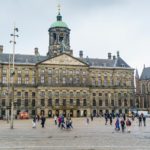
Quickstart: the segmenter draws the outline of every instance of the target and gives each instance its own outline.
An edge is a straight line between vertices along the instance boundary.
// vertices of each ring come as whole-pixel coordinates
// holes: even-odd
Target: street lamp
[[[14,107],[14,78],[15,72],[14,63],[15,55],[15,51],[16,37],[20,37],[15,33],[18,32],[18,27],[17,29],[14,25],[14,29],[13,34],[10,34],[11,37],[12,35],[13,39],[9,42],[13,44],[13,63],[12,61],[13,66],[12,70],[14,71],[11,72],[12,80],[12,94],[11,109],[11,116],[10,129],[13,129],[13,121]]]

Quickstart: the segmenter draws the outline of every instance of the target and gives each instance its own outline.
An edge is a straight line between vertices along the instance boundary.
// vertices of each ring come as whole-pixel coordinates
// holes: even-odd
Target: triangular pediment
[[[76,58],[67,54],[61,54],[61,55],[53,57],[54,58],[50,58],[40,63],[43,64],[48,64],[63,65],[68,65],[83,66],[87,66],[87,64]]]

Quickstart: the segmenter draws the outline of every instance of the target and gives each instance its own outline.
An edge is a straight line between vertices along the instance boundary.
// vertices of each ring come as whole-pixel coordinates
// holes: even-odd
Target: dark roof
[[[140,79],[143,80],[150,79],[150,67],[145,67],[147,68],[143,68],[143,69]]]
[[[95,66],[104,67],[113,67],[115,62],[115,60],[108,59],[104,59],[92,58],[87,58],[89,57],[81,59],[88,64],[90,65],[88,66],[94,66],[97,67]]]
[[[115,65],[117,67],[131,67],[119,56],[117,59],[117,61]]]
[[[123,67],[132,68],[120,57],[116,58],[115,60],[111,59],[101,59],[95,58],[97,59],[93,58],[90,58],[86,57],[88,58],[83,58],[81,59],[90,65],[90,66],[97,67]]]
[[[115,59],[116,60],[110,59],[106,59],[90,58],[76,58],[78,59],[92,67],[123,67],[130,68],[130,67],[120,56]],[[41,62],[48,59],[48,56],[43,56],[29,55],[19,54],[15,54],[15,64],[33,64],[33,65]],[[10,55],[12,61],[12,54],[8,54],[3,53],[1,54],[0,55],[0,63],[8,63],[9,61],[9,55]]]
[[[35,64],[41,61],[42,61],[48,57],[46,56],[41,56],[29,55],[19,54],[15,54],[15,64]],[[12,59],[13,55],[12,54],[7,54],[3,53],[5,54],[0,54],[0,63],[8,63],[9,61],[9,55],[10,55],[11,61],[12,63]]]

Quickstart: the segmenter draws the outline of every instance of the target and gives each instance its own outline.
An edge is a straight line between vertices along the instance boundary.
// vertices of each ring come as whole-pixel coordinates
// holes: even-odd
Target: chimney
[[[3,52],[3,45],[0,45],[0,54],[4,53]]]
[[[34,51],[36,56],[38,56],[39,55],[38,48],[35,48]]]
[[[113,59],[114,60],[116,60],[116,56],[114,54]]]
[[[119,51],[117,51],[117,57],[121,56],[119,55]]]
[[[111,59],[111,53],[108,53],[108,59]]]
[[[82,58],[83,58],[83,51],[81,49],[79,52],[79,57]]]

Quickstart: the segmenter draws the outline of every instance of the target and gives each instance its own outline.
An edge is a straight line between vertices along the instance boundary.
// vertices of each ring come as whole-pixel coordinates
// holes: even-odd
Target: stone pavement
[[[114,125],[115,119],[112,126],[108,125],[104,125],[104,118],[94,118],[93,122],[86,126],[86,118],[73,118],[73,123],[74,129],[70,130],[62,130],[55,126],[53,119],[46,119],[46,128],[41,128],[40,122],[35,130],[32,127],[32,120],[14,120],[14,130],[9,129],[10,125],[5,121],[0,121],[0,150],[150,150],[150,119],[147,119],[147,127],[138,127],[138,122],[136,119],[132,124],[131,133],[127,133],[115,132]]]

